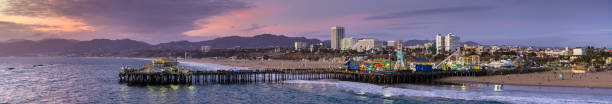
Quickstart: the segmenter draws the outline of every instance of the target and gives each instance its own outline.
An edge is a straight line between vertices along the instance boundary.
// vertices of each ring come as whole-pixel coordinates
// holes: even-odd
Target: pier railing
[[[488,75],[509,74],[518,73],[539,72],[547,70],[545,69],[508,70],[486,71],[488,70],[474,71],[450,71],[442,72],[420,73],[395,73],[391,74],[377,73],[370,73],[354,71],[317,69],[285,69],[281,70],[248,70],[226,71],[196,71],[176,73],[155,72],[124,71],[119,74],[120,82],[147,84],[229,84],[248,83],[271,82],[277,82],[287,80],[306,80],[329,79],[336,79],[340,80],[370,83],[383,84],[406,83],[422,83],[435,81],[436,79],[453,76],[479,76]]]

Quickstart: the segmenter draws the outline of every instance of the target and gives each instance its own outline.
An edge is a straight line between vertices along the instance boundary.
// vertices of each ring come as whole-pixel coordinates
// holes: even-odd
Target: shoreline
[[[466,77],[451,77],[439,79],[437,81],[449,83],[465,83],[498,84],[518,85],[529,86],[537,86],[560,87],[565,87],[588,88],[595,88],[612,89],[612,70],[607,72],[597,72],[581,74],[574,73],[554,72],[543,72],[523,74],[496,75],[490,76]],[[558,78],[559,73],[564,75],[564,79],[562,80]]]
[[[492,84],[507,85],[522,86],[539,87],[559,87],[576,88],[580,88],[597,89],[612,89],[612,85],[611,87],[586,87],[572,86],[568,86],[552,85],[537,85],[523,84],[519,84],[499,83],[487,83],[483,82],[469,81],[463,81],[453,82],[449,82],[439,81],[442,82],[446,83],[461,84]]]

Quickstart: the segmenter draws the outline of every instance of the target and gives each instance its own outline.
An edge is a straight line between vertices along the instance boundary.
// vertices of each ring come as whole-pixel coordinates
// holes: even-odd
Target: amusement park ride
[[[470,56],[464,56],[458,51],[454,52],[438,64],[433,63],[419,62],[406,62],[405,57],[403,44],[400,40],[398,43],[397,41],[395,52],[396,60],[392,61],[391,59],[378,59],[363,61],[355,61],[351,60],[346,63],[348,69],[351,70],[369,72],[391,73],[404,72],[435,72],[457,70],[479,70],[484,69],[487,67],[481,66],[480,61],[480,57],[476,55]]]
[[[480,64],[480,57],[476,55],[468,56],[463,56],[459,51],[455,51],[454,53],[450,55],[445,59],[435,66],[435,68],[441,69],[444,70],[467,70],[474,69],[478,70],[483,69],[481,65]],[[456,60],[451,60],[454,58]]]

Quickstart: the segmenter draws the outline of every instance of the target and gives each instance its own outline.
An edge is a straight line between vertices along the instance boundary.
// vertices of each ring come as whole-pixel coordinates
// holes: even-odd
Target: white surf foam
[[[339,83],[328,81],[318,81],[302,80],[286,80],[288,81],[284,81],[284,83],[288,83],[303,84],[327,84],[332,85],[336,85]]]
[[[455,99],[473,100],[490,101],[499,101],[517,103],[534,103],[557,104],[561,103],[566,104],[568,103],[573,104],[596,103],[612,104],[612,99],[606,99],[612,96],[602,96],[580,95],[573,95],[554,93],[544,93],[522,92],[505,91],[499,92],[492,91],[486,90],[465,90],[465,91],[453,89],[444,89],[440,87],[429,86],[413,85],[407,85],[412,86],[424,87],[424,89],[418,89],[398,88],[365,83],[342,81],[316,81],[294,80],[289,81],[285,81],[285,83],[293,83],[316,84],[331,84],[337,87],[359,93],[365,93],[378,95],[382,95],[386,97],[395,96],[405,96],[409,97],[413,96],[422,97],[437,97]]]

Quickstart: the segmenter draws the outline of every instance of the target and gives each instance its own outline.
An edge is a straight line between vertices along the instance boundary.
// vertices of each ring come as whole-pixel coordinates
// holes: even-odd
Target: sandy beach
[[[215,64],[228,65],[242,67],[248,67],[262,69],[321,69],[325,68],[330,69],[334,68],[335,69],[342,67],[345,63],[337,62],[333,62],[311,61],[305,61],[283,60],[242,60],[220,59],[211,59],[208,58],[204,59],[189,59],[184,61],[195,62],[213,63]]]
[[[612,88],[612,70],[607,72],[597,72],[581,74],[564,72],[544,72],[524,74],[497,75],[491,76],[469,77],[452,77],[440,79],[440,81],[447,82],[455,83],[460,82],[466,82],[489,83],[503,84],[526,85],[551,86],[581,87],[592,88]],[[563,74],[564,78],[563,80],[559,78],[559,74]]]

